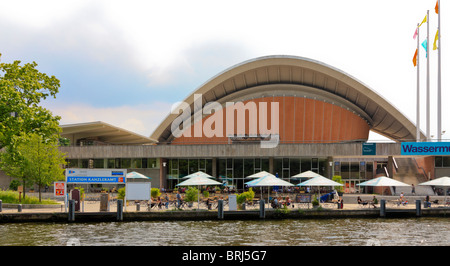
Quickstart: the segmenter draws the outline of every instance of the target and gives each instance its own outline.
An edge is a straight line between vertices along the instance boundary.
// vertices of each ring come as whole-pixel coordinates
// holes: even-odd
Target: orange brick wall
[[[367,140],[370,128],[366,121],[357,115],[343,108],[327,102],[301,97],[285,96],[287,97],[267,97],[250,100],[257,104],[258,122],[260,114],[259,109],[261,102],[266,102],[268,109],[267,113],[268,129],[271,129],[271,102],[278,102],[279,106],[279,113],[278,117],[280,141],[282,143],[325,143],[345,141],[360,139]],[[194,126],[189,128],[191,135],[190,137],[182,136],[173,140],[173,144],[196,144],[228,143],[228,139],[226,133],[226,109],[224,108],[216,114],[222,116],[223,120],[223,124],[222,137],[206,137],[202,131],[200,137],[195,137]],[[245,133],[249,135],[249,115],[246,111],[246,118]],[[234,128],[234,134],[237,130],[237,116],[235,113]],[[206,120],[212,115],[203,118],[202,125],[204,125]],[[259,133],[259,121],[257,127]],[[250,101],[245,101],[244,104]]]

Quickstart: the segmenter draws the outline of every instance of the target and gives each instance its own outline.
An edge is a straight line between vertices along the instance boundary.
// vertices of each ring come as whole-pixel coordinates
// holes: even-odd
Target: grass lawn
[[[5,190],[7,191],[0,190],[0,200],[2,200],[2,203],[19,204],[19,193],[15,191]],[[40,201],[39,203],[39,198],[35,197],[26,196],[26,198],[22,198],[20,203],[23,204],[58,204],[58,202],[53,200],[47,199],[42,199],[41,203]]]

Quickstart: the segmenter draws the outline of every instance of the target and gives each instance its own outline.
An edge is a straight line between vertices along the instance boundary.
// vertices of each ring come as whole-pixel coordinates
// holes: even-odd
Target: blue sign
[[[401,155],[450,155],[450,142],[404,142],[402,143],[401,144]]]
[[[363,143],[362,148],[362,155],[376,155],[376,143]]]
[[[125,178],[123,177],[82,177],[72,176],[68,176],[67,179],[67,183],[124,183]]]

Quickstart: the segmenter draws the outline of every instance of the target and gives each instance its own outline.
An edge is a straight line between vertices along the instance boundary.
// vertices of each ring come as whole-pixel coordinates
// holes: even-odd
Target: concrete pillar
[[[75,200],[69,200],[69,208],[68,217],[68,221],[71,222],[75,221]]]
[[[265,217],[265,202],[262,198],[259,203],[260,205],[260,213],[259,217],[262,219],[266,218]]]
[[[223,200],[219,200],[218,203],[218,219],[223,219],[224,217],[224,211]]]
[[[18,212],[22,212],[22,204],[18,204]]]
[[[386,202],[383,198],[381,201],[380,199],[380,217],[386,217],[386,207],[385,207]]]
[[[419,199],[420,200],[416,200],[416,215],[417,217],[421,217],[422,216],[421,205],[421,200]]]
[[[123,200],[117,200],[117,221],[123,221]]]

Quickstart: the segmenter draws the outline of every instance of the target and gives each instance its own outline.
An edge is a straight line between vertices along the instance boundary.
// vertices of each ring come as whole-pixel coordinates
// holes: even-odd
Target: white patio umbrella
[[[193,177],[197,177],[202,176],[200,177],[215,178],[210,175],[201,171],[199,171],[188,175],[181,178],[179,179],[188,179]]]
[[[221,183],[204,176],[194,176],[176,185],[177,186],[198,186],[198,210],[199,208],[199,202],[200,186],[207,185],[221,185]]]
[[[450,187],[450,177],[445,176],[443,177],[437,178],[429,181],[418,184],[418,185],[427,186],[425,185],[433,186]],[[445,191],[445,201],[446,203],[447,195],[447,191]]]
[[[127,178],[136,179],[151,179],[153,178],[149,177],[137,172],[129,172],[131,173],[127,173],[126,178],[129,179]]]
[[[268,173],[260,177],[258,177],[260,178],[244,183],[250,187],[262,187],[281,186],[294,186],[294,185],[275,176],[272,174]],[[270,196],[270,190],[268,190],[268,199]]]
[[[299,174],[292,176],[291,179],[296,179],[309,178],[313,178],[318,176],[322,176],[321,175],[312,171],[308,170],[308,171],[303,172]]]
[[[380,176],[382,177],[375,178],[356,185],[361,186],[371,186],[380,187],[389,186],[389,187],[393,186],[395,187],[400,186],[404,186],[408,187],[411,186],[411,185],[389,178],[385,176]],[[382,190],[382,194],[383,196],[383,192]]]
[[[267,175],[269,174],[271,174],[265,171],[260,171],[260,172],[250,175],[244,178],[249,178],[247,179],[254,178],[259,178]]]
[[[327,178],[320,175],[317,176],[301,183],[296,186],[318,186],[316,187],[325,186],[343,186],[343,185]],[[320,204],[320,188],[319,190],[319,206]]]

